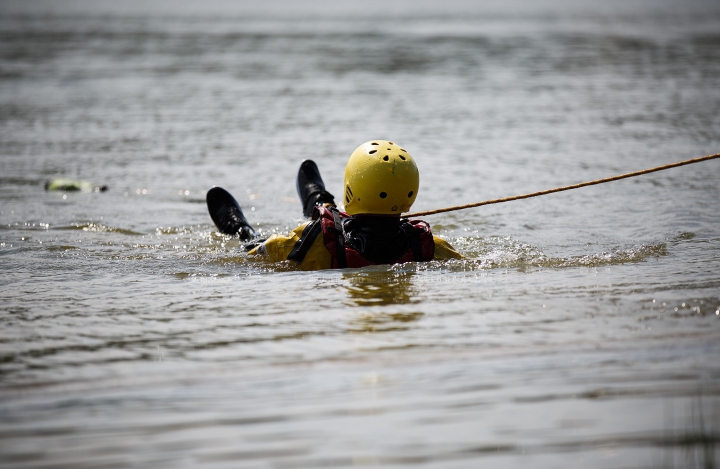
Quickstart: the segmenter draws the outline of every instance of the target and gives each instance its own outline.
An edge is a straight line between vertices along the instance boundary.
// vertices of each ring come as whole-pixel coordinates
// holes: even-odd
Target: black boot
[[[326,191],[325,187],[317,166],[312,160],[304,160],[301,164],[298,172],[296,184],[297,191],[302,203],[304,216],[309,218],[312,214],[313,208],[317,205],[322,205],[328,203],[334,206],[335,204],[333,195]]]
[[[241,240],[247,240],[255,236],[255,232],[247,221],[239,205],[230,193],[219,187],[213,187],[208,192],[206,198],[209,213],[214,223],[220,232],[225,234],[232,235],[238,234]]]

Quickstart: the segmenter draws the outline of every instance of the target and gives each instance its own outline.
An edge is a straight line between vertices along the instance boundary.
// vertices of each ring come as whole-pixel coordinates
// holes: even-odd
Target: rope
[[[506,202],[534,197],[599,184],[651,173],[681,166],[692,164],[717,158],[720,158],[720,153],[700,157],[629,173],[580,183],[536,192],[508,197],[488,200],[479,202],[426,211],[405,214],[404,217],[410,218],[466,209],[476,207]]]

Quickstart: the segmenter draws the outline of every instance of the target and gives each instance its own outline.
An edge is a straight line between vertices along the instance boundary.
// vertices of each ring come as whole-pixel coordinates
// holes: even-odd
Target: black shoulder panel
[[[319,218],[309,223],[305,228],[304,228],[300,238],[296,243],[293,249],[286,259],[288,259],[301,263],[304,259],[317,237],[321,232],[321,221]]]

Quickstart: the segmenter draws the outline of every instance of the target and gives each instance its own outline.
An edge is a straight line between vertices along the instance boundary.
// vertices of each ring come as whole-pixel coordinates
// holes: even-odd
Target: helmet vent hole
[[[385,199],[387,197],[387,193],[386,192],[382,192],[378,195],[380,195],[380,198]]]
[[[401,160],[405,161],[407,159],[403,156],[401,155],[399,156]]]
[[[373,154],[377,152],[377,150],[373,150],[369,152],[369,154]]]
[[[374,142],[372,142],[371,145],[380,145],[378,143]]]
[[[353,193],[349,185],[346,186],[345,201],[347,205],[353,198]]]
[[[414,193],[414,191],[410,191],[408,194],[408,198],[411,198]]]
[[[389,144],[394,145],[394,143],[392,142],[388,142]]]
[[[406,150],[405,150],[401,148],[400,150],[407,153]]]
[[[384,161],[389,161],[389,156],[387,155],[386,154],[383,158]]]

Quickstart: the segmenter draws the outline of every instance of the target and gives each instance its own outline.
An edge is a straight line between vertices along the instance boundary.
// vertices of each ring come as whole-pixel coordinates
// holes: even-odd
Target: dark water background
[[[330,190],[339,195],[345,161],[356,145],[373,138],[391,139],[411,151],[421,169],[421,188],[414,209],[421,210],[538,190],[616,174],[720,151],[720,3],[699,1],[383,2],[215,2],[0,2],[0,465],[4,467],[518,467],[717,467],[720,433],[720,162],[713,161],[629,180],[536,199],[428,217],[434,229],[468,257],[461,261],[304,273],[289,266],[249,263],[238,242],[215,233],[203,202],[206,189],[218,184],[233,192],[261,233],[286,232],[302,221],[293,179],[302,158],[318,162]],[[110,186],[108,193],[47,193],[42,183],[52,177],[82,178]]]

